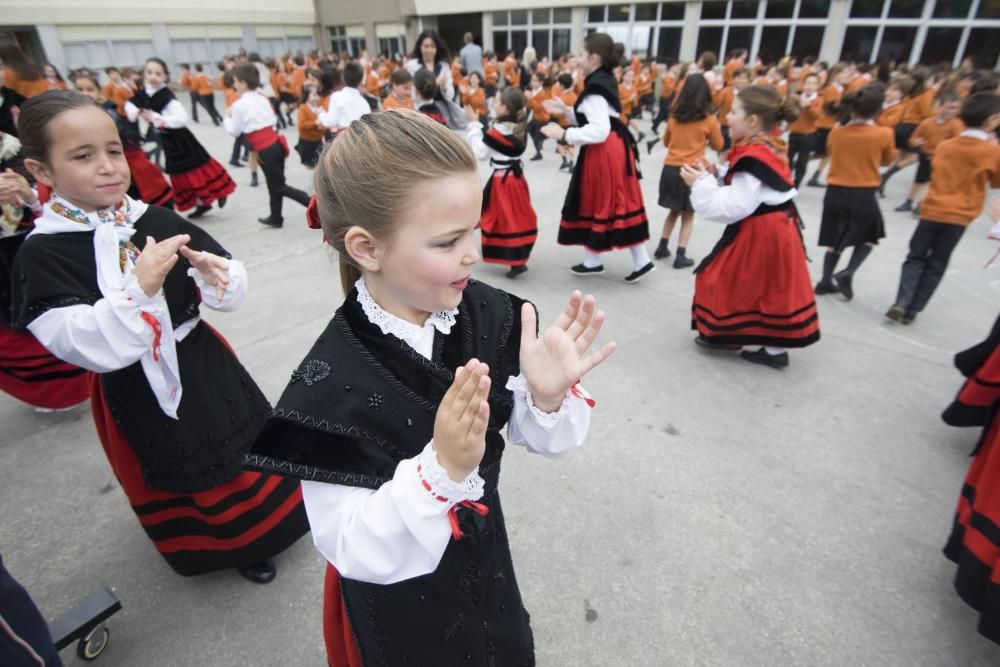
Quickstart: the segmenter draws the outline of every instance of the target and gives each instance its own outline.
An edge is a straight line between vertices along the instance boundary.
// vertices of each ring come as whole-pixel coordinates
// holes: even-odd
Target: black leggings
[[[309,205],[310,197],[307,193],[288,185],[285,178],[285,156],[283,147],[280,143],[276,142],[258,153],[265,177],[269,195],[270,211],[271,220],[279,221],[283,220],[282,211],[283,198],[288,197],[305,206]]]
[[[800,134],[792,133],[789,135],[788,150],[788,161],[793,170],[795,188],[799,187],[807,170],[808,163],[811,155],[814,142],[814,135],[810,134]]]
[[[546,137],[541,132],[542,124],[534,120],[528,122],[527,130],[528,134],[531,138],[537,153],[541,153],[542,147]]]

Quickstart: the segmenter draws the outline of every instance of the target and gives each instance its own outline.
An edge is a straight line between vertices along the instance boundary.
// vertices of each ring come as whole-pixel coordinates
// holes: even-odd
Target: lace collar
[[[379,327],[383,334],[391,334],[410,344],[421,339],[430,326],[445,335],[449,334],[456,321],[457,308],[449,310],[431,313],[423,326],[414,324],[385,311],[373,299],[362,278],[356,281],[357,299],[369,321]]]

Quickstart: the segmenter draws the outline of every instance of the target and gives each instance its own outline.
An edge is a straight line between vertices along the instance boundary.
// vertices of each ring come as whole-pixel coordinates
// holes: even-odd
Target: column
[[[832,0],[822,44],[819,55],[819,59],[831,64],[838,61],[843,44],[843,40],[846,30],[846,22],[850,4],[850,0]]]
[[[62,43],[55,25],[51,24],[37,24],[35,28],[45,55],[47,62],[53,65],[61,72],[67,72],[66,60]]]
[[[699,0],[694,0],[686,4],[684,21],[685,22],[682,34],[679,56],[679,61],[686,62],[694,61],[697,56],[696,52],[700,19],[701,17],[702,2]]]

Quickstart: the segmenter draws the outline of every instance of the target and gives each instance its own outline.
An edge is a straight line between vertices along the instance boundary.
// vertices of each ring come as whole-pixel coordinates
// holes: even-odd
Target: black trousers
[[[243,133],[234,139],[230,162],[235,163],[241,159],[241,151],[242,153],[242,159],[245,160],[249,159],[249,146]]]
[[[214,94],[209,94],[199,96],[201,102],[209,114],[211,119],[215,125],[221,124],[222,118],[215,106]]]
[[[62,663],[53,643],[46,621],[27,592],[10,574],[0,559],[0,622],[0,660],[0,664],[11,667],[36,667],[40,664],[50,667],[62,667]]]
[[[540,153],[542,149],[543,144],[546,137],[541,132],[542,124],[532,119],[527,126],[527,130],[528,134],[531,138],[537,154]]]
[[[789,136],[788,147],[788,161],[793,170],[795,188],[799,187],[807,170],[809,159],[812,152],[814,140],[814,135],[798,134],[791,133]]]
[[[201,99],[197,92],[193,91],[190,91],[191,101],[192,114],[192,119],[194,122],[198,122],[198,106],[201,101]]]
[[[258,153],[268,189],[270,202],[270,217],[274,220],[283,221],[282,210],[283,198],[288,197],[298,202],[304,206],[308,206],[311,197],[305,192],[287,185],[285,178],[285,157],[284,150],[281,144],[277,142]]]
[[[909,252],[902,266],[901,277],[896,304],[909,312],[918,313],[924,309],[941,280],[949,262],[950,256],[960,240],[965,230],[965,226],[921,220],[911,238]]]

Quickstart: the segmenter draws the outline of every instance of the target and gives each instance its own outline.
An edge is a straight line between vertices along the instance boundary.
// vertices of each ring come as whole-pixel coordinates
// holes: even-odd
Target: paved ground
[[[577,280],[568,270],[579,254],[554,242],[567,177],[549,152],[543,161],[525,163],[542,232],[528,274],[511,284],[496,267],[479,267],[477,277],[535,300],[549,321],[574,286],[592,290],[608,313],[607,335],[621,344],[615,356],[586,382],[598,401],[590,439],[582,451],[559,463],[511,450],[502,485],[518,576],[534,625],[539,666],[623,665],[957,665],[1000,665],[1000,649],[975,633],[977,617],[952,591],[953,566],[940,554],[977,432],[946,427],[938,416],[961,384],[950,357],[984,336],[998,312],[1000,265],[982,270],[996,245],[986,240],[987,221],[976,221],[955,253],[951,270],[927,312],[911,327],[889,324],[881,314],[891,304],[914,218],[893,212],[913,171],[895,177],[884,205],[889,236],[858,274],[855,301],[821,299],[822,342],[794,355],[789,370],[778,372],[696,349],[688,326],[693,274],[663,266],[635,287],[621,282],[630,269],[627,252],[610,255],[605,276]],[[323,563],[307,537],[278,559],[279,578],[269,586],[253,586],[230,571],[186,580],[174,575],[155,553],[129,508],[99,446],[88,410],[44,416],[6,396],[0,396],[0,554],[50,617],[63,611],[101,585],[115,586],[125,607],[111,622],[112,642],[98,665],[324,665],[320,610]],[[266,209],[266,189],[249,189],[247,169],[233,170],[240,187],[224,211],[211,213],[202,224],[250,268],[251,294],[236,314],[205,313],[229,338],[270,399],[274,400],[341,299],[335,262],[296,204],[288,203],[286,229],[265,229],[254,220]],[[657,236],[664,212],[655,205],[663,147],[643,157],[645,201]],[[808,188],[798,198],[814,257],[823,191]],[[712,247],[722,228],[699,221],[689,253],[699,259]],[[221,130],[202,124],[195,131],[215,156],[228,156],[231,143]],[[292,160],[288,180],[304,188],[311,176]],[[62,654],[69,665],[82,664],[69,649]]]

